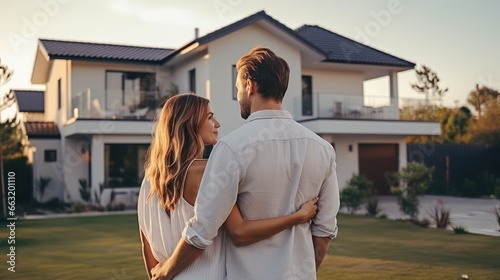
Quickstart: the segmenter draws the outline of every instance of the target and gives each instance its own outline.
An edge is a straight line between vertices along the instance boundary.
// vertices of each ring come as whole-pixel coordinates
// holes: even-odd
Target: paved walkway
[[[500,236],[500,227],[497,221],[496,215],[492,211],[492,207],[496,205],[500,205],[500,200],[496,199],[480,199],[440,196],[427,195],[419,197],[420,207],[419,218],[429,217],[428,211],[433,208],[436,202],[440,199],[443,201],[445,208],[450,209],[451,215],[450,215],[453,226],[463,226],[468,232],[480,234],[496,236]],[[383,212],[387,215],[389,219],[399,219],[404,218],[400,212],[396,197],[392,196],[379,196],[379,204]]]

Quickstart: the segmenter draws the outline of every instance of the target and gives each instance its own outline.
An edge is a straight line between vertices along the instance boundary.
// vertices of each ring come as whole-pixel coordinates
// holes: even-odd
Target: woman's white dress
[[[154,193],[149,200],[147,198],[151,187],[149,182],[145,178],[142,183],[138,199],[138,217],[139,227],[150,244],[153,255],[158,262],[165,262],[172,255],[179,241],[182,237],[182,232],[186,226],[186,222],[194,216],[194,207],[185,200],[182,195],[179,203],[169,217],[164,209],[160,206],[159,197]],[[225,254],[223,230],[219,228],[219,233],[210,246],[204,250],[204,253],[182,272],[175,277],[176,280],[185,279],[189,279],[194,280],[198,279],[219,280],[225,279],[226,272],[225,267]],[[183,191],[186,178],[184,178],[182,189]]]

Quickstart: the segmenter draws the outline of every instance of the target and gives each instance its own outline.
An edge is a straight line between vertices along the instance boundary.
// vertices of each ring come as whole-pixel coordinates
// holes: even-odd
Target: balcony
[[[337,94],[319,93],[310,98],[302,97],[295,99],[295,109],[297,120],[316,119],[374,119],[379,120],[384,119],[391,120],[395,120],[399,119],[399,113],[397,98],[369,96],[339,95]]]
[[[294,118],[312,131],[318,134],[381,135],[396,135],[400,136],[419,135],[440,135],[440,126],[438,122],[430,122],[423,119],[414,117],[416,112],[420,112],[424,106],[427,113],[435,110],[433,106],[429,106],[429,103],[424,100],[369,96],[360,96],[319,93],[314,95],[312,99],[300,97],[295,99],[293,104],[295,113]],[[400,110],[399,105],[402,105]]]
[[[107,91],[105,95],[103,92],[92,92],[89,88],[85,91],[79,92],[71,99],[70,110],[68,110],[68,119],[112,119],[135,120],[150,120],[154,119],[159,111],[157,107],[158,104],[156,96],[156,92],[149,92],[143,91],[135,92],[131,92],[124,94],[120,91]]]

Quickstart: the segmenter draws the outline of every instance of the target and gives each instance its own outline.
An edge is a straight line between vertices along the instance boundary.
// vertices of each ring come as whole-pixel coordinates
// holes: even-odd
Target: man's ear
[[[255,92],[256,90],[256,85],[254,81],[250,80],[248,80],[247,83],[247,91],[249,95]]]

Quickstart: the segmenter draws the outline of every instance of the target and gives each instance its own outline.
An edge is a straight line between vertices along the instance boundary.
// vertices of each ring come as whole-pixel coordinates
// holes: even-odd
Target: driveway
[[[500,236],[500,227],[497,221],[496,215],[492,211],[492,207],[496,205],[500,205],[500,200],[496,199],[486,198],[482,199],[453,197],[443,196],[426,195],[419,197],[420,207],[419,218],[429,217],[428,211],[433,208],[436,202],[440,199],[443,201],[445,208],[450,209],[451,213],[451,221],[454,226],[463,226],[468,232],[494,236]],[[389,219],[399,219],[404,218],[400,212],[396,197],[394,196],[379,196],[379,204],[382,210],[381,212],[386,214]]]

